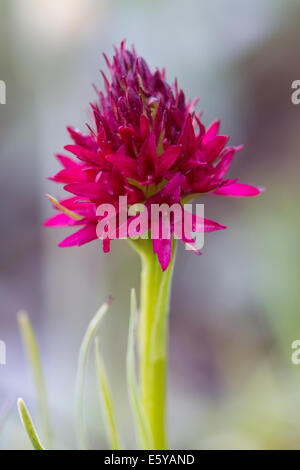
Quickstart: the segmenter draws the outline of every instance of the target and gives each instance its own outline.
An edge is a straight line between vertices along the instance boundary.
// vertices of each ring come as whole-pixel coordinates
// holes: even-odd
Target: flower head
[[[183,91],[178,89],[177,80],[172,87],[167,83],[164,70],[151,72],[145,60],[137,55],[134,49],[127,50],[123,41],[116,51],[111,63],[104,54],[110,74],[110,79],[103,73],[105,92],[97,91],[98,101],[91,105],[94,120],[86,135],[72,128],[68,128],[73,143],[64,148],[77,158],[62,155],[56,155],[63,169],[52,178],[56,182],[65,184],[64,189],[73,196],[54,204],[59,213],[45,222],[46,226],[82,226],[79,230],[62,241],[59,246],[80,246],[97,238],[96,228],[100,218],[97,214],[98,205],[110,203],[117,208],[120,195],[127,197],[128,207],[138,202],[149,208],[152,204],[182,204],[189,197],[210,193],[221,196],[244,197],[259,195],[261,189],[225,177],[234,155],[241,147],[226,146],[229,137],[219,134],[220,121],[216,121],[206,129],[201,120],[201,115],[193,111],[197,101],[186,101]],[[159,238],[153,241],[153,250],[157,255],[163,270],[169,265],[171,253],[171,240]],[[210,220],[190,215],[190,232],[219,230],[227,227]],[[106,253],[110,248],[110,238],[103,238],[103,248]],[[193,237],[182,235],[182,241],[193,246]],[[127,224],[133,219],[129,216]],[[117,225],[116,239],[119,234]],[[173,234],[175,229],[172,223]]]

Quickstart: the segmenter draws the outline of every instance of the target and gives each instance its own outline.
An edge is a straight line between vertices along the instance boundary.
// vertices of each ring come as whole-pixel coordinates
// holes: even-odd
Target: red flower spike
[[[260,194],[262,189],[224,178],[235,154],[242,147],[226,147],[228,136],[219,135],[220,121],[215,121],[206,129],[201,120],[202,113],[195,114],[193,110],[198,100],[186,101],[183,91],[178,89],[177,79],[172,87],[166,81],[164,70],[152,72],[143,58],[138,57],[134,49],[126,50],[124,40],[111,61],[104,55],[110,74],[110,79],[103,73],[105,93],[97,91],[98,102],[90,104],[95,126],[87,126],[88,131],[86,135],[70,127],[67,128],[73,143],[64,147],[76,158],[56,155],[63,169],[50,179],[58,183],[65,183],[64,189],[73,195],[55,207],[59,212],[44,224],[48,226],[83,226],[80,230],[65,239],[59,246],[80,246],[97,238],[96,229],[99,218],[96,213],[98,206],[103,203],[111,203],[117,208],[120,196],[127,196],[129,205],[139,202],[150,208],[151,204],[174,204],[194,195],[211,193],[219,196],[234,197],[251,197]],[[163,271],[168,267],[171,257],[171,240],[158,239],[153,241],[153,251],[157,255]],[[227,228],[216,222],[190,215],[189,224],[191,231],[208,232]],[[106,238],[103,242],[104,253],[110,251],[110,240]],[[183,235],[181,240],[191,246],[194,241]],[[72,218],[67,210],[80,217]],[[116,233],[121,232],[121,226],[116,226]]]

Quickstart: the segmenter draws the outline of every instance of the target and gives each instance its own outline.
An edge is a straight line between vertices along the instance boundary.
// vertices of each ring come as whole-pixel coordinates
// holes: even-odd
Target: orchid
[[[177,81],[171,86],[167,83],[164,70],[152,73],[144,59],[137,56],[135,50],[127,50],[123,41],[120,48],[116,50],[112,62],[104,55],[111,77],[110,81],[102,71],[106,92],[97,91],[98,102],[91,104],[94,121],[92,126],[88,125],[88,134],[84,135],[73,128],[67,128],[74,143],[65,147],[76,159],[60,154],[56,156],[63,167],[52,179],[56,182],[65,184],[64,189],[73,196],[60,202],[59,213],[45,223],[49,226],[84,226],[62,241],[58,246],[80,246],[98,238],[96,228],[100,218],[97,214],[97,207],[101,204],[111,203],[118,210],[119,196],[127,196],[128,208],[137,202],[150,208],[152,204],[182,204],[185,200],[209,193],[221,196],[246,197],[259,195],[261,189],[225,177],[234,156],[241,147],[227,146],[228,136],[219,134],[220,122],[216,121],[206,129],[201,120],[201,114],[194,111],[197,100],[187,102],[183,91],[178,89]],[[153,240],[153,252],[157,254],[162,269],[166,270],[171,260],[171,238]],[[191,232],[221,230],[226,226],[207,219],[201,220],[191,215]],[[106,237],[103,241],[103,250],[107,253],[110,249],[110,239]],[[181,241],[193,245],[193,238],[184,236]],[[148,224],[151,229],[151,217]],[[128,224],[133,219],[129,217]]]
[[[49,195],[57,213],[45,222],[46,226],[81,227],[61,242],[60,247],[80,246],[99,238],[97,228],[106,217],[98,208],[109,203],[115,210],[118,218],[114,237],[102,237],[103,251],[109,253],[111,238],[126,238],[140,256],[142,261],[140,307],[136,307],[135,293],[131,297],[131,313],[127,370],[130,400],[135,412],[138,436],[142,449],[164,449],[168,446],[165,426],[168,329],[168,317],[171,282],[175,258],[176,242],[178,238],[199,254],[193,235],[198,232],[202,233],[226,229],[223,224],[191,213],[187,214],[189,231],[179,234],[173,217],[170,225],[171,233],[168,238],[161,235],[161,218],[157,237],[134,239],[130,237],[130,224],[136,216],[131,214],[131,209],[136,203],[148,209],[157,204],[170,208],[179,203],[182,213],[186,217],[185,203],[207,194],[229,197],[251,197],[259,195],[262,189],[225,177],[235,154],[243,147],[239,146],[228,146],[229,137],[220,133],[220,122],[216,121],[206,128],[201,120],[201,114],[195,111],[197,100],[187,100],[177,81],[171,86],[167,83],[165,70],[151,71],[144,59],[136,54],[135,49],[126,49],[124,40],[111,61],[104,55],[110,75],[110,79],[103,73],[105,92],[96,90],[99,99],[91,105],[93,120],[84,134],[73,128],[67,127],[73,143],[66,146],[65,150],[73,155],[58,154],[58,159],[63,168],[51,179],[55,182],[65,184],[64,189],[71,195],[59,202]],[[139,313],[138,336],[138,378],[135,377],[134,357],[135,317]],[[113,415],[110,410],[108,420],[113,441],[117,441]],[[124,222],[118,200],[125,197],[127,202],[125,208],[126,218]],[[102,364],[98,357],[97,363],[101,383],[104,379]],[[148,220],[147,231],[156,228],[150,214]],[[105,399],[111,409],[111,401]]]

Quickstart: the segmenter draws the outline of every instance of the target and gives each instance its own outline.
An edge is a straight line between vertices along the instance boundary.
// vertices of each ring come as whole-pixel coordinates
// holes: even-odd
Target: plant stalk
[[[171,284],[176,248],[174,240],[172,244],[172,259],[167,270],[163,273],[156,254],[153,254],[151,240],[140,240],[138,252],[141,256],[142,263],[141,282],[141,301],[139,331],[139,379],[141,404],[148,422],[153,439],[154,450],[162,450],[167,448],[167,442],[165,426],[166,416],[166,381],[168,350],[168,319]]]

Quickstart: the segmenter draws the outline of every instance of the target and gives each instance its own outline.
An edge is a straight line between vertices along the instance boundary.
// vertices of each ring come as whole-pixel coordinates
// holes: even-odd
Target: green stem
[[[142,263],[141,284],[141,306],[139,330],[139,351],[140,357],[139,372],[141,403],[148,421],[153,438],[154,450],[167,449],[167,442],[165,429],[166,407],[166,379],[168,347],[168,317],[171,281],[175,256],[175,240],[172,245],[172,260],[167,270],[163,272],[156,256],[153,254],[151,240],[139,240],[136,249],[141,256]]]

